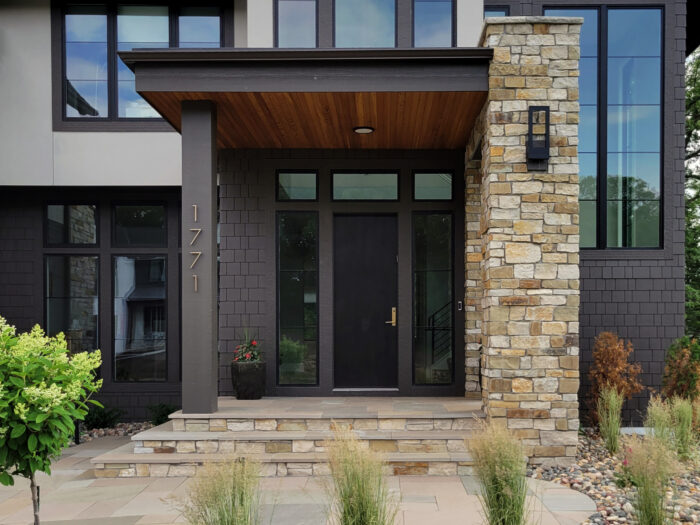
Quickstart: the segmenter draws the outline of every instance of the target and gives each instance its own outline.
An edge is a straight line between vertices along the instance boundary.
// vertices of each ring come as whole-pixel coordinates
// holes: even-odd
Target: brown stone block
[[[498,378],[492,378],[488,380],[488,390],[495,393],[501,392],[512,392],[512,384],[511,380]]]
[[[533,389],[532,380],[528,379],[520,378],[513,378],[512,381],[512,391],[516,393],[525,393],[532,392]]]
[[[266,443],[265,444],[265,453],[292,453],[292,441],[271,441]]]
[[[534,446],[532,451],[532,455],[539,457],[562,457],[566,455],[566,451],[564,446]]]
[[[515,306],[519,305],[522,306],[530,304],[530,297],[526,296],[510,296],[506,297],[500,297],[500,304],[508,306]]]
[[[510,76],[505,78],[505,87],[512,88],[520,88],[525,87],[525,77],[519,76]]]
[[[508,64],[500,64],[492,63],[489,69],[489,74],[496,76],[516,76],[521,74],[521,66]],[[511,95],[503,100],[511,100],[515,98],[512,92]],[[514,90],[506,90],[511,92]]]
[[[511,183],[504,183],[494,182],[490,183],[488,189],[491,194],[511,194]]]
[[[532,279],[522,279],[520,280],[519,281],[519,287],[525,289],[537,289],[541,288],[541,282],[540,280]]]
[[[488,270],[489,276],[496,279],[509,279],[513,278],[514,274],[513,267],[511,266],[503,266],[499,267],[493,267]]]
[[[492,76],[490,77],[489,78],[489,88],[493,89],[494,88],[503,88],[504,86],[504,77],[500,76]]]
[[[512,100],[515,96],[515,89],[491,89],[489,92],[489,98],[492,100]]]
[[[176,448],[171,446],[166,446],[168,447],[155,447],[153,448],[153,452],[158,454],[163,453],[174,453],[176,452]]]
[[[564,373],[564,377],[567,378],[579,378],[581,373],[577,370],[565,370]]]
[[[519,408],[515,409],[507,409],[507,418],[526,419],[546,419],[550,417],[550,413],[548,410],[538,409],[525,409]]]
[[[542,322],[538,321],[532,321],[530,324],[530,328],[529,332],[531,336],[538,336],[542,334]]]
[[[560,356],[559,359],[560,367],[564,369],[571,370],[578,370],[579,366],[579,356]]]
[[[537,439],[539,436],[539,430],[533,429],[515,429],[511,432],[516,438],[521,439]]]
[[[378,452],[391,453],[398,452],[398,446],[396,441],[390,440],[369,440],[369,448],[374,451]]]
[[[394,475],[428,475],[428,462],[394,462],[390,464],[392,466]]]
[[[527,76],[546,76],[548,73],[548,65],[524,65],[519,68],[521,71],[522,75]],[[546,95],[542,98],[546,99]]]
[[[534,34],[549,34],[549,25],[547,24],[534,24],[533,26]]]
[[[553,348],[560,348],[564,347],[564,345],[565,341],[563,337],[559,336],[552,336],[550,339],[550,346]]]
[[[579,388],[579,379],[560,379],[559,384],[559,393],[577,393]]]
[[[559,306],[554,309],[554,321],[570,321],[577,322],[579,318],[579,310],[577,307]]]

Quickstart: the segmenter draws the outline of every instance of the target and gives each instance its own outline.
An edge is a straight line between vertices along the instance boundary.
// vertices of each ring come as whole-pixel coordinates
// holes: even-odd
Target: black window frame
[[[163,200],[154,200],[132,201],[124,200],[126,201],[112,201],[110,208],[110,247],[124,250],[143,249],[168,249],[168,218],[169,214],[168,209],[168,202]],[[119,206],[162,206],[164,210],[164,244],[123,245],[118,242],[116,231],[117,224],[116,217],[116,208]]]
[[[484,18],[487,18],[486,14],[488,11],[492,11],[501,10],[505,12],[505,15],[492,15],[495,16],[510,16],[510,6],[506,5],[490,5],[490,4],[484,6]]]
[[[295,168],[293,169],[277,169],[275,172],[275,198],[276,202],[282,202],[286,203],[295,202],[319,202],[319,169],[301,169]],[[296,174],[294,173],[305,174],[313,173],[315,176],[315,198],[311,199],[280,199],[280,185],[279,178],[281,174]]]
[[[363,169],[330,169],[330,202],[351,202],[364,203],[401,202],[401,170],[399,169],[394,170],[390,169]],[[334,186],[335,174],[396,174],[396,199],[336,199],[334,195]]]
[[[399,41],[400,23],[402,11],[405,10],[402,0],[393,0],[395,4],[394,15],[394,43],[392,47],[383,47],[377,49],[394,49],[399,47]],[[332,18],[332,48],[339,49],[372,49],[374,48],[360,47],[338,47],[336,43],[336,0],[330,0],[331,4]],[[411,12],[411,26],[409,30],[411,35],[411,41],[413,41],[413,17]],[[412,13],[413,0],[411,0],[411,11]]]
[[[109,314],[111,330],[110,334],[111,360],[111,373],[110,382],[114,384],[166,384],[171,382],[170,373],[170,357],[169,352],[170,338],[168,337],[169,321],[169,296],[168,292],[169,254],[166,246],[162,252],[142,252],[138,251],[132,252],[111,252],[109,256],[110,274],[110,294],[109,301],[111,306]],[[164,317],[166,325],[165,349],[165,363],[164,368],[165,374],[163,380],[150,380],[146,381],[132,380],[121,380],[117,379],[116,352],[116,337],[115,308],[114,304],[115,296],[115,266],[116,260],[121,257],[136,259],[147,259],[162,258],[164,262],[164,271],[166,278],[164,285],[165,296],[163,300],[164,302]],[[180,365],[180,376],[182,368]]]
[[[597,156],[596,235],[596,245],[592,247],[581,247],[580,250],[585,252],[600,251],[611,252],[628,250],[633,252],[642,251],[661,253],[665,248],[665,204],[666,200],[664,163],[666,152],[664,125],[666,110],[665,84],[666,44],[666,13],[665,6],[661,4],[598,4],[594,5],[578,4],[556,4],[546,3],[541,6],[543,16],[548,9],[557,10],[586,10],[598,12],[598,58],[597,71],[598,75],[597,94]],[[659,214],[658,227],[659,241],[657,246],[626,246],[612,247],[607,245],[607,215],[608,201],[607,196],[608,114],[608,14],[609,9],[618,10],[660,10],[660,48],[659,52],[660,64],[659,77],[660,84],[659,117],[659,176]]]
[[[108,1],[72,0],[53,0],[51,9],[52,114],[54,131],[173,131],[172,127],[163,117],[142,118],[118,117],[118,65],[116,24],[118,6],[138,5],[143,6],[168,6],[169,28],[169,48],[177,48],[179,31],[178,17],[182,9],[192,7],[209,7],[218,8],[220,19],[220,47],[233,47],[233,30],[234,24],[232,3],[221,0],[210,0],[201,5],[192,0],[186,3],[172,3],[165,0],[153,0],[149,1],[137,0]],[[107,58],[108,114],[104,117],[66,117],[66,61],[65,18],[67,6],[102,6],[106,7],[107,27]]]
[[[451,44],[450,47],[457,47],[457,0],[445,0],[451,2],[451,36],[450,40]],[[411,47],[418,49],[429,49],[435,46],[428,47],[416,46],[415,41],[415,3],[421,0],[411,0],[411,26],[410,30],[411,34]]]
[[[87,201],[78,199],[74,201],[48,201],[43,203],[42,212],[43,247],[48,248],[82,249],[89,248],[99,248],[101,239],[100,236],[100,211],[98,202],[94,201]],[[49,206],[58,206],[60,205],[66,208],[70,206],[93,206],[95,210],[95,233],[96,243],[73,243],[67,242],[55,243],[49,242],[49,237],[48,230],[49,226],[48,209]]]
[[[311,209],[302,210],[296,209],[276,209],[274,214],[275,244],[275,321],[275,350],[276,354],[275,371],[275,387],[297,387],[312,388],[320,386],[321,353],[320,348],[320,295],[319,291],[320,281],[320,213],[317,207]],[[280,262],[280,218],[281,214],[311,214],[315,216],[317,230],[316,247],[316,362],[316,377],[314,383],[280,383],[280,344],[281,328],[280,323],[281,317],[280,313],[281,309],[280,279],[281,275]],[[294,201],[280,201],[284,202],[296,202]]]
[[[273,47],[281,49],[294,49],[296,48],[286,47],[280,48],[279,43],[279,2],[282,0],[274,0],[273,5]],[[302,48],[306,49],[320,48],[320,38],[319,34],[320,26],[320,8],[319,4],[324,0],[313,0],[315,3],[315,44],[313,48]]]
[[[454,188],[454,184],[456,175],[454,170],[435,170],[415,169],[411,171],[411,194],[413,202],[453,202],[455,197]],[[440,174],[442,173],[449,174],[453,177],[450,184],[450,199],[436,199],[416,198],[416,174]]]
[[[457,347],[455,342],[457,313],[456,306],[460,299],[455,293],[455,286],[457,282],[457,270],[455,266],[456,244],[455,240],[456,226],[455,210],[447,209],[411,210],[411,237],[410,241],[411,251],[411,328],[412,332],[411,345],[411,383],[414,388],[426,388],[440,386],[454,385],[457,379],[456,368],[458,364],[455,359],[457,355]],[[451,379],[450,383],[416,383],[416,361],[415,357],[416,343],[416,327],[415,323],[416,307],[415,284],[416,260],[416,248],[415,244],[416,232],[415,218],[422,215],[426,216],[433,215],[445,215],[450,217],[451,234],[450,238],[451,252],[449,258],[450,263],[452,264],[450,290],[452,297],[451,320],[452,336],[450,340],[452,344],[452,356]],[[458,310],[463,313],[467,311],[464,306],[465,298],[461,300],[463,306]],[[438,201],[440,202],[453,202],[452,201]]]

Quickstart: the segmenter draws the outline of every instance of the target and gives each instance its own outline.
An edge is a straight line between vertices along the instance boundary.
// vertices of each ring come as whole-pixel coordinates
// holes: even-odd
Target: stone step
[[[230,457],[225,454],[211,453],[184,454],[178,453],[134,453],[134,444],[130,443],[110,452],[91,459],[97,477],[161,477],[194,476],[204,463],[225,461]],[[472,459],[467,451],[455,452],[414,453],[398,452],[382,454],[386,464],[387,475],[434,475],[438,476],[471,474]],[[269,477],[295,475],[305,476],[312,475],[328,475],[330,472],[325,452],[320,451],[311,452],[290,452],[237,454],[237,457],[243,457],[259,462],[261,466],[261,475]]]
[[[287,417],[265,418],[177,418],[172,416],[172,430],[176,432],[240,432],[263,431],[271,432],[278,431],[327,431],[333,429],[404,431],[461,430],[474,429],[478,424],[478,420],[483,418],[484,414],[480,411],[475,411],[465,415],[450,417],[414,417],[392,418],[306,418]]]

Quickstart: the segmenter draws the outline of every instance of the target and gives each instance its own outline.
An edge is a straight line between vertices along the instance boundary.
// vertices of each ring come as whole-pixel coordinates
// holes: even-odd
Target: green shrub
[[[601,389],[597,402],[597,411],[600,434],[604,441],[607,449],[611,454],[615,454],[618,450],[621,424],[621,413],[623,402],[623,397],[615,387],[606,386]]]
[[[299,364],[303,362],[306,349],[305,344],[290,338],[285,335],[282,339],[279,344],[280,364],[284,365],[293,364]]]
[[[117,408],[92,405],[89,410],[84,419],[85,427],[89,430],[94,429],[113,428],[125,412]]]
[[[666,364],[663,379],[663,393],[667,398],[678,397],[694,400],[700,398],[700,344],[697,339],[686,336],[675,341],[669,349],[666,355]]]
[[[646,439],[631,439],[626,447],[625,462],[632,482],[636,488],[633,501],[639,525],[664,525],[667,521],[664,498],[667,487],[671,478],[678,469],[673,453],[664,441],[649,435]]]
[[[334,440],[326,444],[332,477],[331,496],[333,500],[331,507],[331,522],[337,525],[390,525],[394,523],[398,508],[389,491],[383,475],[383,461],[378,454],[362,446],[351,432],[336,431]]]
[[[185,499],[178,506],[188,523],[195,525],[257,525],[260,521],[261,494],[259,484],[259,467],[257,463],[242,459],[234,459],[223,462],[207,464],[198,471]]]
[[[468,445],[474,460],[476,474],[481,484],[481,493],[480,500],[487,520],[490,525],[524,525],[527,519],[526,506],[527,487],[526,480],[526,461],[521,442],[505,428],[492,423],[482,425],[480,430],[468,440]]]
[[[162,403],[147,406],[150,416],[150,422],[155,426],[157,426],[166,423],[169,419],[169,415],[175,411],[179,410],[179,407],[170,404]]]
[[[674,397],[670,403],[675,450],[681,460],[687,460],[692,457],[697,440],[693,428],[693,405],[690,400],[677,397]]]
[[[13,476],[17,475],[29,478],[33,503],[35,524],[39,524],[38,492],[35,479],[36,470],[50,474],[51,461],[59,456],[74,434],[74,420],[83,420],[88,411],[88,398],[101,387],[102,381],[95,379],[95,371],[101,364],[100,352],[70,354],[63,334],[48,338],[37,324],[30,332],[16,335],[16,330],[0,316],[0,482],[4,485],[14,485]]]

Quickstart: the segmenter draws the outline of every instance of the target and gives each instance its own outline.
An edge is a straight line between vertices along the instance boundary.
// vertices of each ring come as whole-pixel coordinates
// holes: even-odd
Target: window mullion
[[[107,38],[108,50],[107,48],[108,60],[108,118],[115,121],[118,114],[117,101],[118,88],[117,69],[117,37],[116,16],[117,8],[115,3],[111,3],[107,5]]]
[[[174,6],[169,6],[168,14],[169,16],[169,47],[179,47],[179,32],[178,21],[179,9]]]
[[[597,209],[597,248],[602,249],[607,248],[607,129],[608,99],[607,94],[608,74],[608,29],[607,6],[601,6],[599,14],[599,30],[598,49],[599,65],[598,100],[598,145],[597,150],[598,154]]]

